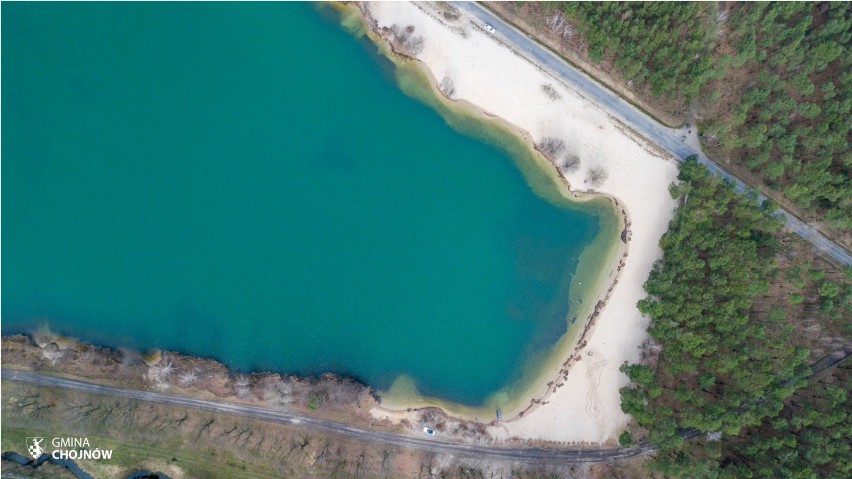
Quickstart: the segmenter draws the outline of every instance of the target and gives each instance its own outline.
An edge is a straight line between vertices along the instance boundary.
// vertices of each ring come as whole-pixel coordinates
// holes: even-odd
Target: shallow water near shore
[[[366,40],[357,41],[339,26],[337,16],[304,4],[9,4],[3,14],[3,226],[2,332],[26,331],[45,321],[62,333],[113,346],[156,347],[220,359],[233,368],[311,374],[329,371],[352,375],[383,391],[403,376],[422,395],[478,406],[499,391],[513,391],[543,363],[591,292],[578,283],[592,284],[614,241],[617,218],[605,199],[573,203],[565,200],[525,146],[504,129],[444,107],[429,98],[428,87],[415,73],[397,70]]]

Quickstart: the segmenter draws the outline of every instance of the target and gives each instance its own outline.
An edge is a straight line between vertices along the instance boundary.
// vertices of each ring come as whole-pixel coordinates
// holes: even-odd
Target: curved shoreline
[[[610,294],[618,282],[628,254],[631,223],[625,205],[612,195],[594,191],[573,190],[568,179],[551,159],[542,153],[532,140],[532,135],[524,129],[464,99],[452,99],[442,92],[434,74],[425,62],[397,50],[392,41],[383,34],[363,2],[356,2],[357,7],[339,6],[342,15],[348,8],[357,11],[361,18],[364,33],[377,47],[380,53],[391,61],[398,71],[412,65],[428,85],[431,98],[425,98],[415,92],[405,91],[432,107],[453,126],[447,117],[448,113],[470,118],[507,132],[528,150],[531,163],[553,183],[554,190],[565,200],[574,203],[607,200],[618,223],[616,230],[620,232],[621,241],[616,237],[605,249],[605,261],[595,261],[597,266],[607,265],[590,279],[581,273],[589,268],[594,242],[582,254],[577,268],[577,278],[595,284],[587,290],[597,293],[588,301],[583,301],[582,309],[574,315],[575,319],[569,323],[566,333],[554,344],[532,379],[528,378],[502,411],[504,422],[513,422],[546,402],[548,398],[563,385],[572,365],[582,359],[581,353],[593,331],[596,319],[610,298]],[[490,423],[495,423],[482,417],[495,411],[486,409],[494,403],[493,393],[481,407],[472,407],[432,397],[418,395],[396,398],[391,391],[381,393],[383,401],[376,409],[390,415],[401,413],[414,413],[434,407],[456,419]],[[530,187],[549,200],[555,200],[545,192],[538,191],[541,185],[532,184],[527,177]],[[595,242],[600,242],[607,231],[600,231]],[[573,287],[569,303],[576,299]],[[529,174],[518,164],[524,175]],[[525,159],[515,158],[516,163]]]
[[[551,189],[576,202],[604,198],[620,213],[622,241],[631,241],[626,261],[627,246],[622,243],[620,260],[611,260],[611,270],[601,270],[597,289],[586,293],[595,298],[581,317],[590,319],[581,329],[565,336],[552,352],[562,364],[546,364],[536,375],[540,382],[527,387],[528,400],[513,419],[489,424],[488,431],[493,440],[544,441],[564,443],[605,443],[614,441],[631,419],[621,411],[619,389],[629,382],[619,369],[622,363],[640,361],[647,338],[647,319],[635,306],[646,294],[642,286],[662,253],[658,245],[677,206],[668,193],[669,185],[677,181],[677,162],[628,130],[602,106],[587,98],[581,88],[553,75],[533,58],[522,55],[501,39],[500,33],[485,29],[480,19],[444,3],[359,3],[371,18],[361,21],[388,36],[395,45],[418,61],[411,61],[393,53],[398,63],[425,73],[430,92],[441,108],[471,112],[508,128],[523,142],[525,150],[553,139],[561,143],[554,158],[559,169],[539,154],[518,153],[519,158],[530,156],[539,173],[528,174],[526,164],[517,163],[527,178],[547,176],[558,187]],[[396,408],[396,412],[378,411],[377,417],[387,417],[398,421],[428,418],[430,413],[419,415]],[[452,101],[435,94],[436,78],[442,78],[439,90],[446,89]],[[550,199],[535,182],[529,182],[535,191]],[[391,49],[384,40],[376,42],[380,48]]]

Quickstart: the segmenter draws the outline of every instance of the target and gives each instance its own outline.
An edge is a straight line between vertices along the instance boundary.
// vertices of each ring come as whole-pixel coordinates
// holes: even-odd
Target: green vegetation
[[[838,284],[804,262],[779,269],[776,263],[782,257],[777,222],[751,195],[735,194],[732,186],[708,172],[691,157],[683,163],[679,176],[681,182],[670,189],[681,205],[661,241],[664,257],[655,267],[644,287],[650,296],[639,302],[639,309],[650,317],[651,351],[659,351],[645,363],[621,366],[633,384],[622,389],[622,409],[647,431],[646,439],[660,447],[659,454],[647,462],[651,470],[669,477],[835,477],[828,475],[811,476],[798,474],[809,460],[845,477],[841,471],[849,471],[848,416],[844,408],[849,382],[814,392],[817,401],[797,401],[811,371],[805,364],[810,352],[794,337],[795,325],[777,298],[764,301],[770,288],[780,291],[794,280],[802,281],[792,304],[805,302],[826,320],[839,319],[849,333],[849,283]],[[684,441],[681,434],[688,427],[702,433],[697,440]],[[824,446],[833,437],[846,445]],[[773,457],[783,453],[783,460]]]
[[[544,27],[571,40],[577,32],[581,38],[569,42],[584,51],[592,62],[610,65],[641,94],[649,93],[651,104],[663,97],[682,104],[679,113],[694,106],[705,144],[714,156],[730,159],[752,171],[764,185],[773,188],[802,210],[819,213],[829,226],[848,231],[852,226],[852,156],[848,143],[852,105],[852,6],[849,2],[663,3],[560,2],[544,6],[549,16]]]
[[[736,195],[731,185],[708,173],[693,157],[684,163],[679,176],[682,183],[671,190],[683,202],[661,242],[665,258],[653,270],[644,287],[650,296],[639,303],[639,310],[653,318],[648,332],[662,347],[656,372],[646,365],[630,365],[623,368],[635,386],[623,390],[623,409],[634,416],[639,424],[649,429],[648,439],[667,450],[681,445],[677,427],[695,428],[704,432],[720,431],[736,435],[743,427],[757,424],[763,418],[780,410],[780,402],[792,393],[792,388],[805,374],[802,362],[807,353],[786,346],[790,330],[771,318],[750,318],[748,314],[754,295],[767,290],[767,278],[775,245],[773,233],[780,225],[758,206],[755,198]]]
[[[838,228],[852,228],[852,158],[848,144],[850,125],[848,120],[852,106],[852,43],[852,7],[849,3],[768,2],[742,5],[730,17],[731,37],[738,49],[732,63],[758,72],[747,86],[730,117],[709,125],[712,133],[719,136],[732,157],[761,175],[767,185],[780,191],[801,208],[824,211],[826,220]]]
[[[598,63],[606,56],[614,57],[615,64],[625,79],[637,84],[648,83],[654,95],[671,94],[694,96],[705,82],[716,75],[712,54],[712,29],[708,27],[706,18],[712,14],[713,5],[704,3],[614,2],[561,2],[558,7],[570,18],[577,22],[579,31],[587,39],[589,59]]]
[[[727,478],[813,478],[840,479],[852,477],[852,417],[849,413],[852,409],[852,398],[849,393],[852,389],[848,369],[840,369],[831,376],[822,378],[810,387],[797,392],[776,419],[766,420],[755,430],[759,434],[752,434],[743,439],[723,443],[723,460],[726,464],[721,471],[721,476]]]

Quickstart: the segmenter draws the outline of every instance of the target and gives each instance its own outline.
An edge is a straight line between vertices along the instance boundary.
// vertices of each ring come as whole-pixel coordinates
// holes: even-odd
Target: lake
[[[236,369],[316,374],[328,371],[354,376],[379,389],[388,389],[399,377],[409,378],[423,395],[474,406],[524,380],[565,333],[583,295],[580,276],[593,277],[606,245],[615,241],[615,213],[605,200],[574,203],[559,198],[550,178],[533,163],[531,153],[503,129],[440,105],[416,74],[396,68],[372,43],[345,30],[334,12],[306,4],[12,3],[2,7],[2,243],[2,333],[26,332],[45,322],[54,330],[102,345],[168,349],[215,358]],[[585,251],[584,272],[577,265]]]

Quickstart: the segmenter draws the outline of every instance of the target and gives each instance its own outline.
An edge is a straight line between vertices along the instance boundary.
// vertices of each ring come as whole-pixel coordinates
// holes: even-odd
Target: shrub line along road
[[[561,449],[528,448],[452,442],[439,436],[416,436],[359,427],[297,413],[243,404],[201,399],[159,392],[124,388],[53,376],[46,374],[0,368],[0,379],[47,387],[55,387],[122,398],[197,409],[215,413],[237,415],[266,421],[310,428],[347,436],[360,440],[388,444],[441,454],[450,454],[481,459],[494,459],[508,461],[545,462],[553,464],[612,462],[654,452],[657,447],[644,441],[634,446],[613,448]],[[843,346],[810,365],[809,377],[831,368],[852,356],[852,342],[847,342]],[[678,431],[685,440],[701,435],[700,431],[693,429],[682,429]]]
[[[338,422],[296,413],[249,405],[200,399],[153,391],[147,391],[110,386],[30,372],[2,369],[2,379],[41,386],[61,388],[128,399],[152,402],[166,405],[192,408],[210,412],[243,416],[277,423],[290,424],[347,436],[360,440],[382,443],[441,454],[449,454],[480,459],[494,459],[506,461],[516,461],[558,463],[610,462],[635,456],[653,451],[653,446],[645,443],[636,446],[607,449],[555,449],[499,447],[483,444],[467,444],[449,441],[437,436],[414,436],[353,426]]]
[[[484,444],[467,444],[449,441],[439,436],[416,436],[359,427],[297,413],[223,401],[207,400],[159,392],[124,388],[59,377],[46,374],[0,368],[0,379],[45,387],[54,387],[128,399],[202,410],[214,413],[242,416],[272,422],[310,428],[351,437],[358,440],[381,443],[441,454],[448,454],[479,459],[491,459],[509,461],[542,462],[553,464],[563,464],[612,462],[654,452],[657,447],[644,441],[632,447],[571,449],[548,449],[505,446],[501,447]],[[841,347],[810,365],[811,372],[805,377],[810,377],[846,361],[852,354],[852,342],[847,342]],[[686,440],[702,435],[697,429],[682,429],[677,432]]]
[[[605,108],[614,116],[643,135],[647,139],[673,154],[679,161],[693,154],[712,172],[733,183],[737,191],[747,191],[752,189],[741,180],[699,151],[692,148],[681,139],[682,133],[666,127],[583,72],[573,66],[484,7],[474,2],[447,2],[452,6],[471,15],[484,24],[488,24],[496,28],[496,37],[525,58],[554,76],[572,86],[580,93]],[[784,220],[786,227],[844,266],[852,265],[852,255],[842,246],[830,240],[813,227],[803,221],[787,210],[780,208],[776,214]],[[759,198],[762,202],[766,197],[760,193]]]

